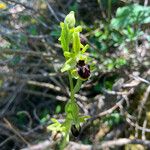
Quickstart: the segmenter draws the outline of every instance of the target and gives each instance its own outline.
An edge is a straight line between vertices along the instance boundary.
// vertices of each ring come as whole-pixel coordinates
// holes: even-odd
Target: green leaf
[[[55,131],[62,131],[61,126],[62,125],[58,122],[56,122],[52,124],[47,127],[48,130]]]
[[[123,121],[123,119],[121,115],[117,112],[113,112],[113,113],[105,117],[103,121],[108,125],[111,127],[115,125],[119,125],[118,124]]]
[[[66,113],[68,118],[72,120],[75,124],[79,122],[79,108],[77,104],[73,101],[74,102],[70,101],[66,104],[65,111]]]
[[[54,118],[50,119],[53,121],[51,122],[55,122],[54,123],[48,126],[47,129],[47,130],[54,131],[58,132],[58,131],[62,132],[62,133],[66,131],[66,127],[64,126],[60,123]]]
[[[141,24],[150,23],[150,7],[146,6],[144,6],[137,4],[133,4],[128,6],[122,7],[117,9],[116,16],[116,18],[113,18],[111,21],[111,27],[115,29],[124,28],[130,25],[137,24]]]
[[[61,112],[61,107],[62,106],[58,105],[57,104],[55,112],[57,113],[57,114]]]
[[[126,64],[127,62],[125,58],[117,58],[115,62],[116,69],[117,68],[118,68]]]
[[[74,93],[77,93],[80,89],[82,84],[82,80],[80,79],[78,79],[74,88]]]

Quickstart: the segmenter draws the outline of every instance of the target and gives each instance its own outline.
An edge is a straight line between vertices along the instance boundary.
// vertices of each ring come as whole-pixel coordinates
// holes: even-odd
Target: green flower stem
[[[82,84],[82,80],[80,79],[77,80],[75,87],[74,88],[72,76],[69,70],[69,72],[68,72],[69,76],[70,87],[71,97],[71,101],[74,102],[75,100],[74,96],[76,92],[77,93],[80,89]]]
[[[60,150],[64,150],[65,147],[69,141],[68,137],[69,139],[69,132],[68,130],[62,141],[59,148]]]
[[[73,88],[74,88],[72,76],[70,72],[71,71],[68,72],[69,76],[70,88],[71,96],[71,100],[73,103],[75,99],[74,98],[74,92]]]

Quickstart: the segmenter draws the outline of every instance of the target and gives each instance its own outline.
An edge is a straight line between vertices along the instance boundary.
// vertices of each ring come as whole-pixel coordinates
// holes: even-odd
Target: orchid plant
[[[62,47],[64,56],[66,60],[64,64],[61,69],[61,72],[67,72],[68,74],[70,85],[70,98],[67,103],[65,107],[65,111],[66,115],[65,121],[62,123],[58,122],[57,120],[53,118],[50,120],[54,123],[48,126],[48,130],[54,131],[57,132],[61,132],[63,136],[63,145],[62,147],[66,145],[69,140],[69,138],[70,130],[76,138],[79,134],[81,127],[80,129],[80,124],[86,121],[86,119],[90,117],[88,116],[84,116],[80,115],[79,111],[79,107],[76,101],[75,96],[75,95],[80,89],[83,81],[87,80],[90,76],[91,70],[91,66],[89,65],[91,61],[90,57],[86,54],[86,50],[90,47],[89,46],[88,44],[84,46],[81,42],[80,37],[80,32],[82,31],[82,27],[80,26],[75,27],[75,22],[76,22],[75,18],[74,13],[72,10],[66,17],[64,21],[60,23],[61,31],[61,35],[59,39],[60,42]],[[76,81],[75,86],[73,80],[75,80]]]

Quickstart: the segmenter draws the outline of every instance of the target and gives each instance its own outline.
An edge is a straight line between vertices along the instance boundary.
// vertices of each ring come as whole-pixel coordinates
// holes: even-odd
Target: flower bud
[[[79,60],[77,64],[77,70],[78,74],[81,78],[85,80],[86,79],[90,76],[90,66],[84,63],[86,62],[83,60]]]
[[[72,10],[66,17],[64,21],[64,23],[68,24],[69,29],[70,28],[73,28],[75,25],[75,19],[74,12]]]
[[[86,42],[85,38],[81,37],[80,40],[82,45],[85,45],[86,43]]]
[[[80,125],[78,130],[77,127],[74,125],[71,126],[71,131],[73,135],[73,136],[78,137],[80,133],[81,128]]]

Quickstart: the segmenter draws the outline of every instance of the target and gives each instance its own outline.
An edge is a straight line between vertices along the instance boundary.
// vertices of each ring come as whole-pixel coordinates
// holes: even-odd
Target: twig
[[[8,1],[22,6],[26,8],[27,9],[29,9],[35,12],[38,12],[34,9],[32,9],[34,8],[27,5],[24,3],[18,2],[20,1],[12,0],[7,0]],[[4,1],[6,0],[4,0],[2,0]]]
[[[31,147],[20,149],[23,150],[44,150],[52,148],[55,144],[55,142],[52,142],[48,140],[45,141],[40,143],[36,145],[30,146]]]
[[[133,75],[130,75],[130,77],[135,79],[135,80],[143,82],[150,85],[150,81],[147,80],[141,77]]]
[[[37,39],[42,39],[51,37],[51,35],[26,35],[30,38]]]
[[[47,53],[37,52],[29,50],[14,50],[6,49],[2,49],[0,52],[0,54],[16,55],[26,55],[40,57],[51,57],[51,55]]]
[[[28,145],[30,145],[28,141],[23,138],[20,134],[11,124],[6,118],[3,119],[4,121],[13,132],[25,143]]]
[[[27,125],[31,128],[33,123],[32,118],[29,112],[25,111],[19,111],[17,114],[17,115],[24,114],[28,117],[29,121],[29,125]]]
[[[147,6],[148,4],[148,0],[145,0],[144,2],[144,6]]]
[[[9,107],[15,99],[20,91],[22,90],[25,84],[25,83],[20,84],[22,85],[16,86],[16,87],[14,91],[15,91],[9,98],[8,96],[8,101],[6,105],[2,111],[1,110],[0,116],[4,114],[6,113],[4,112],[8,112],[6,111],[10,108]]]
[[[126,120],[128,124],[134,127],[137,127],[137,129],[142,131],[149,132],[150,132],[150,129],[149,128],[145,128],[140,126],[137,124],[136,124],[133,122],[127,117]]]
[[[0,143],[0,147],[1,147],[5,144],[10,140],[14,138],[14,136],[11,136],[9,137]]]
[[[115,95],[128,95],[128,92],[122,92],[114,91],[110,91],[106,89],[104,89],[102,90],[108,94]]]
[[[8,72],[0,72],[0,77],[13,77],[14,80],[14,78],[19,79],[17,78],[22,79],[40,79],[49,78],[53,76],[59,76],[57,75],[62,76],[64,75],[61,73],[46,73],[42,75],[43,74],[25,74],[21,73],[23,74],[18,73]]]
[[[149,85],[145,93],[144,92],[144,96],[141,102],[141,103],[138,108],[138,113],[139,111],[138,116],[138,118],[139,120],[142,114],[143,108],[146,103],[146,102],[148,99],[150,92],[150,87]]]
[[[33,81],[32,82],[31,80],[27,82],[28,84],[37,86],[44,87],[51,89],[58,92],[61,92],[61,88],[52,84],[48,83],[41,82]]]
[[[59,101],[67,101],[67,97],[59,96],[60,95],[55,96],[50,94],[48,94],[41,92],[31,90],[23,89],[22,92],[24,93],[31,94],[44,97],[50,98],[51,100],[55,100],[55,99]]]
[[[47,0],[46,0],[48,7],[48,8],[54,17],[57,21],[57,22],[61,22],[60,21],[56,14],[52,8]]]
[[[144,96],[140,103],[140,105],[138,107],[138,114],[137,119],[135,125],[136,125],[135,132],[136,130],[135,134],[135,137],[138,137],[138,123],[142,115],[143,110],[144,106],[146,103],[146,102],[148,99],[150,91],[150,87],[149,85],[145,93],[144,92]],[[145,132],[145,130],[142,130],[143,135]],[[144,127],[144,126],[143,125],[143,127]]]
[[[102,149],[108,147],[120,146],[128,144],[141,144],[146,146],[150,148],[150,141],[147,140],[133,139],[122,138],[120,139],[110,141],[104,142],[96,147],[98,148],[96,149]]]
[[[120,101],[115,104],[114,106],[107,110],[102,112],[95,116],[94,116],[88,120],[89,121],[85,123],[87,124],[84,124],[81,130],[80,135],[81,135],[83,131],[84,131],[86,127],[90,125],[93,121],[106,115],[110,114],[115,110],[118,108],[122,108],[122,104],[123,104],[125,100],[126,102],[126,97],[123,96]],[[134,88],[131,88],[126,96],[128,96],[134,92]]]
[[[145,134],[145,130],[142,130],[142,140],[146,140]],[[143,123],[143,128],[146,128],[147,123],[147,119],[145,119]]]

